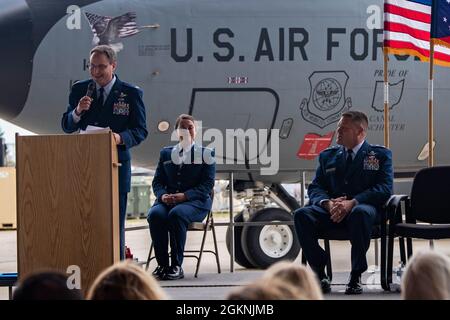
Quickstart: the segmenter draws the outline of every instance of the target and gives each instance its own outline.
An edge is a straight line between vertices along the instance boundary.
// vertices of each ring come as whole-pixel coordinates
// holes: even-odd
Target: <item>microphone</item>
[[[95,90],[96,90],[96,86],[94,82],[90,82],[87,89],[85,96],[92,98],[93,95]],[[83,110],[80,114],[79,117],[81,117],[86,111],[87,110]],[[76,114],[76,110],[75,108],[75,112]]]
[[[88,96],[92,98],[92,96],[96,88],[96,86],[94,82],[90,82],[87,89],[86,96]]]

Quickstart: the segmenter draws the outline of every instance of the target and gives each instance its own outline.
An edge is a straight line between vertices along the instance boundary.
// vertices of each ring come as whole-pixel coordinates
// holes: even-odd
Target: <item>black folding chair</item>
[[[388,250],[387,273],[388,287],[392,282],[393,256],[394,237],[407,238],[407,255],[409,259],[413,253],[412,238],[428,239],[429,240],[450,238],[450,166],[440,166],[422,169],[418,172],[414,179],[410,197],[403,195],[394,197],[393,203],[397,203],[397,206],[393,206],[389,212],[389,229]],[[404,211],[401,208],[400,202],[404,202]]]
[[[386,273],[387,245],[386,246],[387,236],[387,213],[389,206],[392,206],[391,201],[395,198],[391,197],[387,202],[384,209],[386,209],[381,211],[381,223],[373,226],[371,238],[374,239],[380,239],[380,282],[383,289],[387,291],[389,290]],[[319,238],[324,240],[324,248],[328,256],[326,268],[326,273],[330,280],[332,280],[332,266],[331,259],[330,240],[349,241],[349,236],[346,228],[337,227],[337,228],[326,230],[319,230]],[[306,258],[302,252],[302,263],[306,265]]]

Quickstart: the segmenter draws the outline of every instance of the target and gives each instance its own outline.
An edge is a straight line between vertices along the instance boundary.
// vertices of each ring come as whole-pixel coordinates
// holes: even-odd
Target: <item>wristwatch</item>
[[[75,108],[74,111],[77,116],[80,117],[82,113],[78,113],[77,110],[77,108]]]

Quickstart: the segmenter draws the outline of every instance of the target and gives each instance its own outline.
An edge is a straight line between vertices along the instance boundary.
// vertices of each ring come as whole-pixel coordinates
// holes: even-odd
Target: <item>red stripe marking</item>
[[[430,32],[425,31],[412,28],[411,26],[406,25],[397,23],[385,22],[384,25],[384,29],[385,31],[389,31],[403,33],[408,34],[414,37],[415,38],[426,41],[429,41],[430,37]]]
[[[414,20],[426,23],[431,23],[431,13],[429,14],[408,9],[390,4],[385,3],[384,8],[385,13],[390,13],[408,18]]]

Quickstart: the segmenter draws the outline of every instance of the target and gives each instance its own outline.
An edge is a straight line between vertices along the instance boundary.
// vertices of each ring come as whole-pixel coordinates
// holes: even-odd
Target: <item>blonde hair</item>
[[[230,292],[227,297],[227,300],[307,300],[309,299],[293,286],[278,279],[260,279],[251,283],[238,288]]]
[[[285,261],[281,261],[271,266],[264,274],[263,278],[268,279],[278,279],[285,283],[293,286],[308,300],[322,300],[323,296],[319,284],[318,280],[314,272],[309,269],[305,266]]]
[[[416,300],[420,299],[427,300],[446,300],[450,299],[450,259],[446,256],[440,253],[433,251],[424,251],[416,253],[408,264],[402,280],[401,288],[402,298],[406,300]]]
[[[89,290],[87,297],[88,300],[161,300],[168,299],[158,283],[153,277],[145,272],[141,267],[130,261],[122,261],[111,266],[103,271],[95,280]]]

